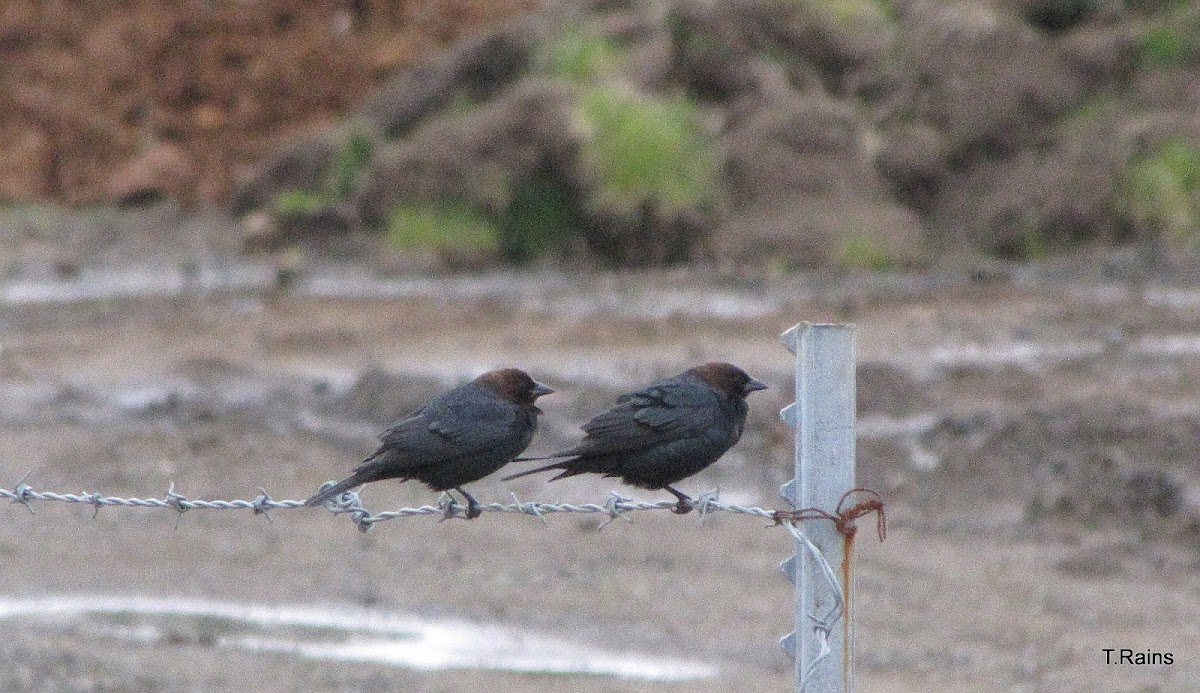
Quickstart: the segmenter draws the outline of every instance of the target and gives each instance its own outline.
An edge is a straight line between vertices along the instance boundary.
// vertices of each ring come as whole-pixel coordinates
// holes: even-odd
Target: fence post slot
[[[781,495],[796,508],[818,508],[832,512],[844,493],[855,486],[855,335],[853,325],[803,323],[784,332],[780,339],[795,356],[796,401],[781,411],[781,418],[795,429],[795,478],[781,487]],[[780,568],[795,585],[795,631],[782,639],[781,646],[795,658],[796,690],[811,693],[836,693],[853,691],[853,576],[846,551],[851,546],[830,521],[810,521],[799,528],[804,534],[796,537],[795,555],[782,563]],[[820,623],[831,624],[838,612],[842,618],[824,634]],[[829,567],[841,585],[842,593],[833,590]],[[824,558],[825,564],[812,551],[813,546]],[[837,609],[845,594],[844,610]]]

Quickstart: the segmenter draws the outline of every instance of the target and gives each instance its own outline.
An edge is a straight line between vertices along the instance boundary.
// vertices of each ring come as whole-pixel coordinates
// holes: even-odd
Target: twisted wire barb
[[[252,500],[211,500],[193,499],[177,492],[172,482],[163,498],[128,498],[104,495],[96,492],[68,493],[37,490],[22,481],[12,490],[0,488],[0,498],[24,505],[32,512],[34,501],[90,504],[95,510],[93,516],[105,507],[137,508],[171,508],[180,515],[192,509],[226,510],[247,509],[270,520],[269,510],[289,510],[304,507],[304,500],[274,500],[264,489]],[[512,504],[496,503],[480,504],[479,509],[484,512],[509,513],[532,515],[545,523],[545,515],[552,513],[592,513],[609,515],[600,528],[632,511],[657,510],[676,510],[677,500],[635,501],[613,492],[605,503],[549,503],[534,501],[521,501],[514,493]],[[324,507],[334,514],[345,514],[361,531],[367,531],[378,522],[421,515],[438,515],[443,520],[456,517],[465,518],[466,508],[448,494],[443,495],[436,506],[403,507],[395,510],[373,513],[365,507],[356,492],[347,492],[327,502]],[[716,491],[710,491],[698,497],[693,503],[702,523],[709,513],[726,512],[757,517],[778,523],[781,513],[787,512],[720,502]]]

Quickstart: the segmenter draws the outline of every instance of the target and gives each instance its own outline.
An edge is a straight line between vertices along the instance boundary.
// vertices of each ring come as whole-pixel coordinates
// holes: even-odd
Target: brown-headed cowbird
[[[729,363],[713,362],[692,368],[680,374],[618,397],[616,406],[594,417],[582,427],[586,435],[578,445],[556,453],[522,460],[566,458],[548,465],[509,476],[504,481],[551,469],[564,470],[551,480],[587,473],[620,478],[629,485],[649,489],[665,489],[680,499],[675,511],[682,514],[691,510],[691,499],[670,485],[702,470],[714,462],[740,439],[748,409],[746,395],[768,387]]]
[[[435,491],[458,490],[467,501],[467,518],[475,518],[481,514],[478,503],[462,486],[491,474],[523,452],[534,436],[540,411],[534,404],[538,397],[555,392],[551,388],[534,380],[522,370],[507,368],[488,372],[431,400],[426,406],[392,425],[380,437],[382,445],[354,469],[350,477],[318,492],[305,502],[305,506],[316,506],[356,486],[386,479],[417,479]]]

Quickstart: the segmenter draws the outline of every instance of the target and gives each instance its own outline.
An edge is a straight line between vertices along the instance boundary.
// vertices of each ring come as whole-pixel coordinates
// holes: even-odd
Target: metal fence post
[[[796,357],[796,402],[781,410],[781,417],[795,429],[795,478],[781,488],[781,494],[796,508],[818,508],[832,512],[844,493],[855,486],[855,333],[852,325],[816,324],[803,322],[785,332],[780,339]],[[799,537],[796,542],[795,555],[781,563],[781,570],[796,584],[795,631],[782,639],[781,644],[795,659],[796,691],[829,693],[853,690],[853,581],[846,552],[850,545],[830,522],[806,522],[802,532],[828,562],[823,567]],[[825,635],[815,624],[836,608],[840,596],[834,592],[825,570],[833,565],[845,597],[842,620]],[[821,659],[823,645],[828,647],[828,654]]]

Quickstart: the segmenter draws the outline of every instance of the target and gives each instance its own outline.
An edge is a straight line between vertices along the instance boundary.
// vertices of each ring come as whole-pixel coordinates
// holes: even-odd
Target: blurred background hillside
[[[190,202],[222,203],[229,199],[234,180],[292,131],[340,120],[388,76],[454,41],[532,8],[533,2],[471,2],[434,0],[426,2],[342,1],[189,2],[12,0],[0,7],[0,54],[5,65],[0,80],[3,167],[0,174],[0,197],[11,202],[64,202],[73,205],[120,201],[143,185]]]
[[[456,267],[567,258],[627,267],[701,261],[726,267],[904,269],[964,258],[1039,259],[1084,245],[1139,244],[1151,265],[1194,247],[1200,212],[1200,8],[1191,2],[1091,0],[740,0],[726,3],[596,0],[539,6],[530,0],[463,1],[59,2],[12,0],[0,14],[0,199],[11,205],[142,205],[173,199],[189,210],[212,205],[243,218],[239,239],[248,250],[269,249],[331,236],[363,234],[399,251]]]

